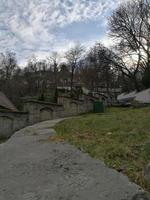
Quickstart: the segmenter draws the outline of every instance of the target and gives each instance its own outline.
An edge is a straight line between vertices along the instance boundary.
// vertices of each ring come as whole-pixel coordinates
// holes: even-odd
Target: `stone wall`
[[[50,102],[45,102],[34,100],[25,100],[24,103],[24,112],[28,112],[29,114],[29,123],[30,125],[33,124],[43,121],[55,119],[64,117],[76,115],[89,112],[92,111],[93,107],[93,100],[89,98],[84,98],[84,100],[74,100],[67,97],[59,97],[58,100],[58,104],[48,103]]]
[[[7,138],[8,138],[16,131],[22,128],[23,128],[28,125],[28,115],[27,113],[19,112],[13,112],[5,110],[0,110],[0,139]]]
[[[47,102],[45,102],[34,100],[28,100],[24,102],[24,111],[29,113],[29,123],[30,125],[33,124],[43,121],[50,120],[63,117],[63,113],[64,109],[62,105],[55,104]]]
[[[93,110],[93,101],[95,101],[91,98],[87,96],[84,97],[84,100],[74,100],[67,97],[62,96],[58,98],[58,103],[62,105],[63,105],[64,109],[64,111],[63,115],[66,116],[71,116],[80,114],[90,112]]]
[[[0,110],[0,138],[7,138],[11,136],[14,132],[26,126],[34,124],[39,122],[60,118],[70,116],[78,115],[80,114],[89,112],[93,110],[93,101],[95,100],[87,96],[84,97],[84,100],[74,100],[67,97],[58,97],[58,104],[56,104],[34,100],[25,100],[24,103],[24,112],[13,112],[5,110]]]

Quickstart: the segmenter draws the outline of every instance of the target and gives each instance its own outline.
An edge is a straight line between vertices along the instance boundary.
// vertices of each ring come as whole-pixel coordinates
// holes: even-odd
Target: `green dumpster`
[[[103,102],[99,101],[95,101],[97,102],[94,102],[93,107],[93,112],[96,113],[100,113],[104,112],[104,107]]]

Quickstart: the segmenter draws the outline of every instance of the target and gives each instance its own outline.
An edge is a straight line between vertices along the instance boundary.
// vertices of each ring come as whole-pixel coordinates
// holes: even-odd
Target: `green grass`
[[[69,142],[77,147],[82,150],[89,153],[93,157],[104,161],[106,165],[119,171],[127,175],[130,180],[140,185],[149,192],[150,190],[150,186],[144,179],[144,170],[146,166],[150,160],[150,108],[148,107],[146,108],[137,109],[127,108],[115,108],[107,109],[105,113],[101,114],[89,114],[80,116],[76,118],[68,119],[56,125],[55,129],[59,135]]]

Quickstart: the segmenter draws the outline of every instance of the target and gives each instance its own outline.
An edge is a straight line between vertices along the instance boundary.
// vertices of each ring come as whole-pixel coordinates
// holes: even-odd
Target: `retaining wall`
[[[88,97],[85,97],[84,100],[74,100],[67,97],[58,97],[58,104],[56,104],[34,100],[28,100],[24,101],[24,112],[13,112],[5,110],[0,111],[0,138],[7,138],[11,136],[14,132],[26,126],[34,124],[40,122],[59,118],[76,115],[89,112],[92,111],[93,107],[93,102],[94,100]]]
[[[22,128],[23,128],[28,125],[28,113],[18,112],[13,112],[5,110],[0,110],[0,139],[7,138],[8,138],[16,131]]]
[[[29,123],[30,125],[33,124],[44,121],[49,120],[50,120],[63,117],[63,115],[64,109],[62,105],[55,104],[47,102],[38,101],[34,100],[31,100],[24,102],[24,111],[29,113]]]
[[[93,100],[89,98],[85,98],[84,100],[75,100],[65,97],[61,96],[63,97],[59,97],[58,99],[58,103],[63,105],[64,109],[64,116],[71,116],[80,114],[85,113],[92,111],[93,107]]]

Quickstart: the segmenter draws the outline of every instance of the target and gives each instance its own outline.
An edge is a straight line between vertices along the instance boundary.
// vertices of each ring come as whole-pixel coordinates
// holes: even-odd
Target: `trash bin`
[[[95,101],[97,102],[94,102],[93,108],[93,112],[96,113],[100,113],[104,112],[104,107],[103,102],[99,101]]]

